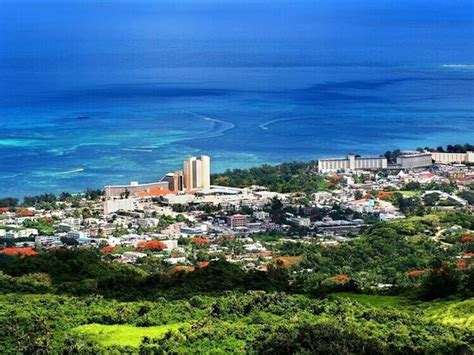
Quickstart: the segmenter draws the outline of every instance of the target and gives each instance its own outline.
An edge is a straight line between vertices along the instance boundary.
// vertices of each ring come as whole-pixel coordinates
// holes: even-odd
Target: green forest
[[[270,190],[283,193],[296,192],[312,193],[320,190],[324,190],[328,188],[327,183],[322,176],[315,174],[317,170],[317,163],[314,161],[310,162],[298,162],[284,163],[277,165],[267,165],[246,169],[240,169],[228,170],[220,174],[215,174],[211,176],[213,184],[224,186],[245,187],[255,185],[264,186]]]
[[[168,300],[163,298],[147,301],[122,302],[96,295],[79,297],[52,295],[23,295],[13,294],[1,296],[0,316],[3,331],[1,342],[3,353],[81,353],[100,354],[227,353],[249,353],[278,354],[298,353],[343,354],[357,353],[374,354],[410,354],[431,353],[442,354],[469,353],[472,349],[472,320],[466,320],[466,313],[474,311],[474,302],[470,301],[438,302],[433,310],[426,304],[386,306],[377,299],[376,306],[355,301],[343,294],[336,294],[324,299],[311,298],[304,295],[291,295],[279,292],[250,291],[245,293],[237,292],[227,292],[219,296],[197,295],[185,300]],[[449,323],[454,316],[462,321]]]

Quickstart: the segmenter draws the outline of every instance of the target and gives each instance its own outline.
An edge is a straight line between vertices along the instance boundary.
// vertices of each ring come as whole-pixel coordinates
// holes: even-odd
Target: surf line
[[[77,168],[75,169],[62,172],[53,173],[52,175],[60,175],[71,174],[75,173],[82,172],[86,169],[83,168]]]
[[[126,151],[139,152],[152,152],[153,150],[149,148],[144,148],[146,147],[140,148],[140,147],[138,148],[121,148],[122,151]]]
[[[182,110],[182,112],[198,117],[204,120],[213,122],[221,127],[215,130],[216,131],[193,133],[193,136],[187,136],[177,137],[165,142],[152,144],[138,149],[153,149],[161,147],[167,145],[179,142],[194,140],[204,139],[218,137],[223,136],[225,132],[236,127],[234,123],[227,121],[221,120],[204,115],[195,112]]]
[[[223,127],[217,130],[216,132],[212,133],[212,136],[216,136],[214,135],[217,134],[221,135],[226,131],[235,128],[236,126],[234,123],[210,117],[205,115],[190,111],[183,111],[186,113],[199,117],[204,120],[214,122],[219,124],[223,126]]]
[[[259,129],[260,128],[264,130],[268,130],[268,126],[269,126],[275,123],[287,121],[298,120],[303,119],[314,118],[315,116],[316,115],[313,115],[309,116],[302,116],[286,117],[273,120],[265,122],[264,123],[259,125]]]

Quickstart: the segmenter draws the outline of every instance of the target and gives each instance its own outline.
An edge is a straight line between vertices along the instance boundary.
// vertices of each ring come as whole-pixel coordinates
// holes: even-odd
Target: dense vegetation
[[[428,308],[418,307],[418,311],[409,307],[399,308],[384,307],[379,309],[361,304],[342,297],[323,300],[311,299],[305,296],[292,296],[279,293],[260,292],[228,293],[219,297],[195,296],[187,300],[169,301],[162,299],[151,301],[120,302],[95,296],[81,298],[49,295],[45,296],[9,295],[0,297],[0,325],[3,330],[0,345],[4,352],[43,353],[53,352],[78,353],[132,353],[151,354],[174,353],[207,353],[242,352],[276,354],[299,353],[407,353],[432,353],[443,354],[468,353],[472,348],[472,332],[468,329],[431,321],[432,313]],[[149,333],[140,341],[133,343],[127,335]],[[472,303],[464,303],[462,307],[474,307]]]
[[[215,174],[211,177],[213,184],[225,186],[244,187],[255,185],[264,186],[273,191],[284,193],[291,192],[300,192],[311,193],[320,190],[328,189],[324,179],[316,173],[316,162],[303,163],[299,162],[285,163],[273,166],[268,165],[247,169],[240,169],[228,170],[220,174]]]
[[[104,195],[104,190],[87,188],[83,193],[75,194],[74,195],[68,192],[63,192],[59,194],[45,193],[38,195],[28,195],[24,196],[22,201],[15,197],[8,197],[0,198],[0,208],[7,208],[14,209],[17,207],[34,207],[48,210],[54,208],[58,208],[58,203],[63,202],[72,203],[73,206],[77,205],[81,199],[90,200],[96,200]]]
[[[440,152],[457,153],[465,153],[468,151],[474,151],[474,145],[468,143],[464,144],[447,145],[445,149],[441,146],[437,147],[436,151]],[[424,149],[431,151],[432,151],[436,150],[428,147]]]

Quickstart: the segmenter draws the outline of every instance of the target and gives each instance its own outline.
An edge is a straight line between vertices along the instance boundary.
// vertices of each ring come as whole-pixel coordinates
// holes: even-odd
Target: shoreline
[[[214,169],[211,169],[211,179],[219,175],[224,174],[228,171],[239,170],[247,170],[257,168],[261,168],[265,166],[270,166],[274,167],[279,165],[295,163],[300,164],[306,164],[315,163],[316,166],[318,159],[328,159],[325,157],[315,157],[315,159],[309,160],[297,159],[289,161],[270,163],[261,163],[251,164],[250,166],[238,167],[215,168],[216,164],[213,162]],[[58,195],[64,192],[75,195],[84,193],[87,189],[99,190],[103,191],[105,186],[110,185],[117,185],[113,184],[102,183],[101,185],[93,184],[77,189],[67,189],[47,190],[37,193],[13,194],[0,194],[0,198],[6,198],[11,197],[21,199],[26,196],[35,196],[45,194],[51,194]],[[87,171],[87,168],[81,167],[52,174],[52,176],[59,176],[80,174],[81,173]],[[453,145],[451,143],[445,147],[447,151],[449,146],[455,148],[464,147],[461,149],[468,150],[474,146],[469,143],[457,143]],[[131,181],[137,181],[137,177],[133,176],[127,181],[122,181],[116,184],[120,185],[127,184]],[[146,181],[138,179],[139,182],[143,184],[159,181],[159,179],[152,181]],[[385,152],[375,155],[371,156],[383,157]],[[334,158],[338,159],[345,156],[338,156],[328,157],[329,159]],[[430,147],[431,151],[436,151],[437,147]],[[167,173],[163,173],[163,176]],[[390,150],[386,152],[391,152]]]

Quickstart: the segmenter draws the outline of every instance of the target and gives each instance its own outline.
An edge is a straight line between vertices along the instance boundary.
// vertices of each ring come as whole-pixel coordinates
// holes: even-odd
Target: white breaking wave
[[[197,113],[189,111],[185,111],[186,113],[199,117],[204,120],[214,122],[222,126],[214,132],[204,133],[202,135],[193,137],[185,138],[181,139],[184,140],[189,140],[207,138],[211,138],[220,136],[224,135],[224,131],[225,132],[236,127],[234,123],[227,121],[222,120]]]
[[[474,64],[443,64],[442,67],[447,68],[461,68],[474,69]]]
[[[188,113],[199,117],[203,119],[203,120],[215,122],[223,125],[224,127],[219,130],[217,130],[221,133],[222,133],[230,129],[235,128],[236,125],[235,124],[231,122],[218,119],[214,118],[208,116],[193,112],[189,111],[185,111]]]
[[[77,168],[75,169],[62,172],[53,173],[52,175],[60,175],[71,174],[81,172],[85,170],[84,168]]]
[[[225,132],[236,127],[234,123],[203,115],[195,112],[187,111],[183,111],[183,112],[200,118],[206,121],[214,122],[220,126],[216,130],[209,132],[199,132],[191,136],[187,136],[173,137],[158,143],[151,144],[137,149],[142,149],[145,151],[158,148],[167,145],[178,142],[193,140],[211,138],[223,136]],[[124,148],[127,149],[136,149],[134,148]]]
[[[124,151],[128,151],[145,152],[151,152],[154,150],[147,148],[123,148],[120,150]]]
[[[273,124],[275,123],[287,121],[298,120],[312,118],[316,117],[314,116],[316,115],[313,115],[309,116],[300,116],[288,117],[271,120],[259,125],[259,129],[260,128],[264,130],[268,130],[268,127]]]

